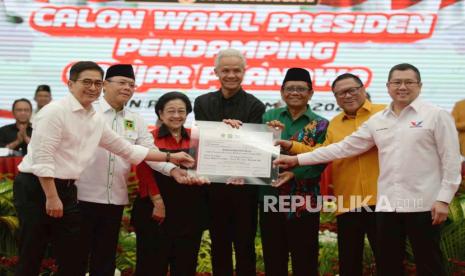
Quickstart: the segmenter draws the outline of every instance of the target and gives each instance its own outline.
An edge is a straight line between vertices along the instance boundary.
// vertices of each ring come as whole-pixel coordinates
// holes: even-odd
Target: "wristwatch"
[[[169,152],[167,152],[166,155],[166,162],[170,162],[170,157],[171,153]]]

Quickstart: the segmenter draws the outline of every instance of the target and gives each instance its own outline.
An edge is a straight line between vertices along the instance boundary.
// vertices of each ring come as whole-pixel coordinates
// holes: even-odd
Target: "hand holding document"
[[[285,125],[281,122],[278,120],[273,120],[266,123],[269,127],[271,127],[276,128],[282,130],[285,128]]]
[[[277,187],[279,187],[285,183],[289,182],[289,181],[295,177],[294,173],[291,171],[284,171],[278,175],[278,179],[275,181],[273,181],[272,186]]]
[[[290,169],[294,167],[299,165],[297,156],[295,156],[281,155],[281,156],[273,161],[273,166],[278,167],[285,169]]]
[[[234,128],[239,129],[242,125],[243,124],[240,120],[230,119],[224,119],[223,122],[224,123],[229,125]]]
[[[173,164],[185,166],[183,167],[191,167],[194,165],[195,161],[190,155],[184,152],[179,152],[171,154],[170,155],[170,160]]]
[[[178,183],[188,185],[201,185],[210,184],[208,180],[204,177],[200,177],[189,175],[185,169],[178,168],[174,168],[170,173],[171,175]]]
[[[277,140],[276,142],[275,140],[275,145],[279,145],[283,151],[289,151],[291,149],[292,145],[292,141],[288,140]]]
[[[197,121],[192,128],[191,136],[193,152],[196,157],[197,163],[194,169],[188,171],[192,174],[206,177],[212,182],[228,183],[237,185],[248,184],[271,185],[273,179],[277,178],[278,172],[277,168],[273,168],[272,161],[279,156],[279,146],[274,146],[274,140],[280,137],[280,130],[270,128],[265,125],[257,124],[243,124],[238,128],[234,128],[222,122],[213,122]]]

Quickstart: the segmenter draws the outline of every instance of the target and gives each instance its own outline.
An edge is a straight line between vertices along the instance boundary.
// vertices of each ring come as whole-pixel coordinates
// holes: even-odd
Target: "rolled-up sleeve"
[[[167,176],[171,176],[171,170],[177,167],[175,164],[168,162],[162,162],[146,161],[147,165],[154,170],[155,170]]]
[[[133,164],[138,164],[144,160],[149,152],[148,148],[138,145],[133,145],[117,134],[113,131],[105,124],[99,144],[102,147],[115,154],[120,156],[128,161]]]

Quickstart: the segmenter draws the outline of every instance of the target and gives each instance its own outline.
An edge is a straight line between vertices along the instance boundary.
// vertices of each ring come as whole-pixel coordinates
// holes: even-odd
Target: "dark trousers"
[[[196,232],[174,237],[168,233],[160,226],[158,222],[151,218],[153,206],[149,198],[142,199],[138,197],[134,203],[131,220],[136,232],[137,252],[136,271],[135,276],[166,276],[169,268],[170,276],[195,276],[197,264],[197,257],[201,241],[202,231]]]
[[[236,276],[256,276],[256,267],[255,240],[257,225],[257,216],[258,208],[256,187],[252,186],[238,186],[213,183],[209,188],[209,205],[211,217],[210,224],[213,275],[218,276],[233,276],[232,247],[234,245],[236,261]]]
[[[288,262],[290,253],[292,264],[292,275],[297,276],[318,276],[318,258],[319,248],[318,237],[320,212],[313,213],[303,212],[300,217],[288,219],[286,213],[274,212],[263,212],[263,208],[261,208],[260,215],[260,227],[266,276],[288,276]]]
[[[376,219],[375,206],[370,206],[370,208],[374,212],[368,212],[364,209],[361,209],[361,212],[347,212],[337,216],[338,241],[339,261],[339,272],[341,276],[363,276],[363,255],[365,240],[365,235],[367,236],[375,258],[377,261],[376,248]]]
[[[379,259],[379,275],[383,276],[404,275],[403,262],[405,254],[405,247],[406,237],[408,237],[412,247],[415,260],[417,275],[422,276],[440,276],[445,275],[442,253],[439,246],[440,242],[440,228],[438,225],[434,226],[432,224],[431,212],[426,212],[403,213],[387,212],[377,212],[377,239]]]
[[[114,276],[115,264],[116,251],[120,229],[122,216],[124,205],[103,204],[90,202],[80,201],[79,206],[82,216],[80,244],[81,264],[81,275],[85,275],[88,267],[91,276]]]
[[[51,241],[56,260],[58,267],[57,275],[70,276],[77,275],[79,263],[77,260],[78,256],[77,252],[79,241],[80,218],[81,218],[77,204],[77,191],[76,187],[72,182],[55,179],[56,188],[60,199],[63,204],[64,213],[62,218],[53,218],[47,215],[45,208],[46,199],[38,178],[32,174],[26,173],[19,173],[15,179],[14,184],[14,202],[17,212],[20,224],[19,235],[19,260],[15,272],[15,276],[34,276],[38,275],[44,253],[48,242]]]

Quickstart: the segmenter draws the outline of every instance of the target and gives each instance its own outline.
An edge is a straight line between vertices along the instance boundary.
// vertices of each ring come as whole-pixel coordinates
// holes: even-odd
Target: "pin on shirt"
[[[134,131],[135,129],[135,124],[133,120],[131,120],[125,119],[124,122],[125,130],[130,131]]]

